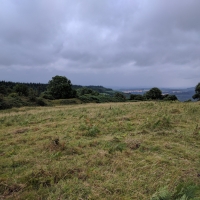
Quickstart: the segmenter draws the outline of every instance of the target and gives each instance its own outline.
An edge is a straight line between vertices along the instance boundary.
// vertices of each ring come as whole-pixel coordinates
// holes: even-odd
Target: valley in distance
[[[191,88],[160,88],[160,91],[161,89],[163,95],[167,94],[172,95],[176,95],[179,101],[182,101],[180,102],[186,101],[190,99],[190,100],[194,101],[195,100],[191,97],[194,95],[195,88],[193,87],[189,87]],[[151,89],[152,88],[137,87],[139,88],[130,88],[132,87],[128,88],[129,87],[125,88],[118,88],[118,90],[124,93],[129,94],[138,94],[142,95]]]

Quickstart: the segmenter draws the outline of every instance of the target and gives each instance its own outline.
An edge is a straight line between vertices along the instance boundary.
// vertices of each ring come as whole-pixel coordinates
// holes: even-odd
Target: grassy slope
[[[68,106],[27,108],[17,108],[0,112],[0,198],[17,199],[116,199],[149,199],[161,187],[167,186],[172,193],[178,184],[183,183],[200,185],[200,164],[199,160],[200,154],[200,103],[141,102],[143,103],[118,103],[78,105]]]

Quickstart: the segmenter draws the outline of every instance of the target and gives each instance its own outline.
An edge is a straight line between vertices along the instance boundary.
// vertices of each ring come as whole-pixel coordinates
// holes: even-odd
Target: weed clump
[[[0,193],[3,195],[1,196],[0,197],[4,197],[3,198],[14,196],[16,193],[20,191],[24,188],[25,188],[25,184],[18,184],[14,183],[12,184],[8,184],[4,182],[1,182],[0,185]]]
[[[100,131],[97,126],[94,125],[90,128],[89,128],[86,134],[86,136],[94,137],[97,136],[98,133],[100,133]]]
[[[95,125],[87,124],[82,124],[84,123],[80,124],[79,129],[79,130],[84,131],[83,135],[86,136],[92,137],[96,137],[100,132],[99,128]]]
[[[111,154],[117,151],[120,151],[121,152],[127,148],[127,144],[121,141],[118,137],[114,137],[113,139],[107,142],[106,141],[105,149],[108,150],[109,154]]]
[[[176,188],[174,192],[169,191],[168,187],[166,187],[166,186],[159,189],[156,193],[152,195],[151,200],[190,200],[194,199],[196,196],[197,198],[196,194],[198,190],[198,187],[196,185],[192,184],[186,184],[180,183]]]
[[[137,140],[128,140],[124,142],[127,144],[127,148],[128,146],[131,150],[135,150],[139,148],[140,148],[141,144],[141,142]]]
[[[193,132],[193,136],[196,137],[200,136],[200,127],[197,125],[199,124],[197,124]]]
[[[45,145],[44,146],[45,149],[52,151],[62,151],[66,150],[66,146],[65,142],[60,142],[60,139],[59,138],[55,138],[51,140],[50,143],[49,143]]]
[[[142,126],[143,128],[147,128],[151,130],[159,130],[172,128],[172,122],[170,116],[165,116],[165,115],[161,117],[159,117],[147,118],[143,125]]]

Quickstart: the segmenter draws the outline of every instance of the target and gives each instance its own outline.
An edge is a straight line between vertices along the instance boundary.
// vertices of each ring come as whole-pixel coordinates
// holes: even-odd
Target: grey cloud
[[[79,76],[83,82],[102,80],[96,76],[103,76],[105,80],[101,82],[110,85],[109,81],[113,81],[112,85],[119,84],[116,78],[123,74],[126,85],[134,83],[131,79],[131,75],[135,74],[139,77],[141,76],[146,77],[146,85],[156,81],[159,83],[159,79],[152,80],[155,70],[159,70],[158,75],[163,77],[175,72],[178,77],[174,76],[180,83],[184,84],[177,75],[181,73],[182,81],[189,73],[191,78],[199,71],[200,63],[199,53],[200,51],[200,11],[200,0],[179,0],[175,1],[145,0],[109,0],[96,1],[90,0],[61,0],[57,1],[51,0],[20,0],[16,1],[12,0],[2,0],[0,8],[0,71],[1,69],[0,78],[5,77],[5,68],[9,68],[16,71],[20,69],[24,71],[42,70],[49,71],[50,74],[54,72],[66,73],[67,72],[77,81]],[[197,79],[195,76],[191,82],[186,84],[193,84]],[[85,71],[89,78],[81,75]],[[162,76],[163,70],[168,69]],[[194,73],[188,72],[195,69]],[[45,77],[41,75],[41,79]],[[138,77],[138,81],[142,80]]]

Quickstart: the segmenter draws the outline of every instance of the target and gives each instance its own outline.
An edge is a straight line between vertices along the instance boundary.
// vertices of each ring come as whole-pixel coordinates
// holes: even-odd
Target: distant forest
[[[33,89],[39,96],[43,91],[44,93],[47,89],[48,84],[40,83],[28,83],[18,82],[4,81],[0,81],[0,94],[6,94],[14,91],[15,86],[18,85],[26,85],[27,87]],[[82,88],[86,88],[94,90],[100,93],[108,93],[112,94],[113,92],[114,91],[110,88],[106,88],[102,86],[92,86],[94,85],[86,86],[76,85],[72,85],[72,89],[76,90]]]
[[[126,95],[121,92],[117,92],[109,88],[106,88],[102,86],[90,86],[72,85],[70,80],[65,77],[59,76],[55,76],[48,84],[40,83],[28,83],[18,82],[4,81],[0,81],[0,110],[14,107],[29,106],[44,106],[49,105],[47,106],[60,105],[71,104],[88,103],[92,102],[92,103],[115,102],[126,101]]]
[[[5,94],[7,94],[13,92],[16,85],[23,85],[27,86],[27,87],[32,89],[39,95],[43,92],[47,90],[47,85],[49,84],[35,83],[24,83],[18,82],[4,81],[0,81],[0,93]]]

